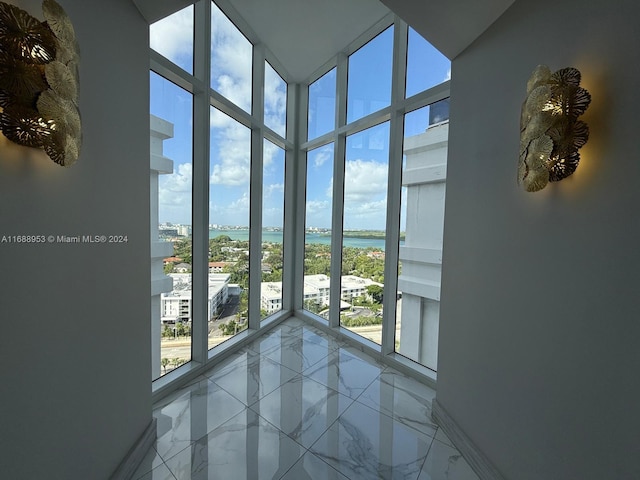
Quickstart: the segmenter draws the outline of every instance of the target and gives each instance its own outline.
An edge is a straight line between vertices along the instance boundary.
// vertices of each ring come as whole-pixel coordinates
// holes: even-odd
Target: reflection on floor
[[[154,415],[158,421],[158,439],[133,478],[145,480],[270,479],[296,480],[349,479],[478,480],[476,476],[461,455],[431,420],[430,407],[435,391],[296,319],[289,319],[238,353],[222,362],[191,384],[166,398],[155,406]]]

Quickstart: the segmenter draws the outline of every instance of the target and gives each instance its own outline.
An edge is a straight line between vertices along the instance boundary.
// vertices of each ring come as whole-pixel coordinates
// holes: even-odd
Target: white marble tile
[[[458,450],[437,440],[434,440],[427,456],[418,480],[479,480],[478,476],[474,472]]]
[[[338,347],[337,343],[324,339],[316,341],[308,341],[301,337],[293,337],[275,346],[268,350],[264,351],[265,356],[299,373],[303,372],[306,369],[324,359],[334,350]]]
[[[230,393],[246,405],[251,405],[283,384],[298,374],[294,371],[254,352],[249,352],[244,362],[235,364],[233,368],[227,368],[210,376],[210,380]]]
[[[165,464],[161,464],[161,465],[151,471],[140,477],[133,476],[133,480],[176,480],[175,476],[171,472]]]
[[[157,452],[153,446],[147,452],[132,477],[133,480],[140,478],[151,471],[164,464],[163,460]]]
[[[354,399],[358,397],[384,370],[386,367],[369,356],[350,347],[342,347],[330,353],[326,360],[318,363],[305,370],[303,374]]]
[[[246,364],[251,356],[258,355],[249,348],[245,347],[219,362],[204,374],[207,378],[211,378],[214,376],[223,374],[238,367]]]
[[[440,427],[438,427],[438,429],[434,438],[439,441],[451,447],[455,448],[455,446],[453,443]]]
[[[327,346],[329,349],[334,350],[340,347],[345,347],[349,345],[345,342],[337,339],[330,335],[325,334],[322,330],[310,325],[305,325],[302,327],[301,336],[305,342],[309,342],[316,343],[320,345]]]
[[[307,452],[282,478],[281,480],[350,480],[343,475],[326,463],[310,452]]]
[[[393,417],[395,419],[430,436],[434,436],[438,427],[431,417],[431,404],[435,394],[434,390],[412,378],[391,369],[387,369],[376,379],[372,382],[357,400],[359,402]]]
[[[432,438],[404,425],[388,416],[355,402],[337,420],[309,450],[352,480],[391,479],[397,480],[404,479],[416,480],[427,454]]]
[[[223,425],[217,428],[181,452],[166,461],[168,467],[178,480],[240,479],[280,479],[298,460],[305,453],[305,449],[254,412],[246,409]]]
[[[260,354],[264,354],[280,347],[288,341],[298,338],[302,338],[302,326],[295,325],[291,326],[281,324],[276,327],[265,335],[261,336],[248,344],[246,348]]]
[[[253,405],[251,408],[299,443],[306,447],[311,446],[331,425],[342,412],[351,404],[353,400],[309,378],[299,375]]]
[[[205,379],[189,385],[160,403],[154,411],[154,415],[158,420],[158,437],[155,443],[155,448],[164,460],[188,446],[194,441],[199,439],[243,410],[246,406],[230,394],[208,379]]]

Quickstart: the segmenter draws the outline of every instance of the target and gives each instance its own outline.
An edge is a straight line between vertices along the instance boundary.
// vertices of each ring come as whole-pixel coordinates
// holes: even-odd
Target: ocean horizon
[[[360,238],[359,237],[343,237],[343,244],[348,247],[363,248],[373,248],[382,251],[385,249],[385,238]],[[249,229],[209,229],[209,238],[212,239],[225,234],[234,240],[248,241],[249,237]],[[328,234],[313,232],[305,232],[305,243],[323,244],[328,245],[331,243],[331,236]],[[262,241],[272,243],[282,243],[283,239],[283,232],[263,229],[262,234]]]

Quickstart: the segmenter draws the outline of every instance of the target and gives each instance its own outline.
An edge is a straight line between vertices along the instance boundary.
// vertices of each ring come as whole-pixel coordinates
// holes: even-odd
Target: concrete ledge
[[[411,168],[407,168],[403,174],[403,186],[417,185],[435,183],[444,183],[446,180],[446,172],[447,168],[446,164],[439,164],[437,165],[430,165]]]
[[[400,291],[436,301],[440,301],[440,284],[431,283],[419,278],[400,275],[398,278],[398,290]]]
[[[497,469],[481,450],[472,442],[466,434],[438,401],[436,396],[432,402],[432,418],[449,438],[481,480],[507,480]]]

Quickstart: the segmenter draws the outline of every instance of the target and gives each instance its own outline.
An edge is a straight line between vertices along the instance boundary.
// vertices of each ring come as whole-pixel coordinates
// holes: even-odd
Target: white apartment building
[[[330,293],[330,278],[322,274],[304,276],[304,301],[313,301],[321,305],[329,305]],[[364,295],[368,286],[373,285],[383,286],[383,284],[376,282],[372,280],[351,275],[341,276],[341,299],[345,302],[349,302],[354,298]],[[263,282],[261,285],[261,309],[266,311],[269,315],[282,309],[282,282]]]
[[[161,319],[162,323],[174,323],[178,321],[190,321],[192,317],[192,297],[191,274],[177,273],[168,275],[173,279],[174,289],[168,293],[163,293],[161,297]],[[210,273],[208,285],[208,319],[214,318],[218,308],[227,302],[229,294],[229,274],[214,273]]]
[[[262,282],[261,287],[261,310],[265,310],[269,314],[282,310],[282,282]]]

